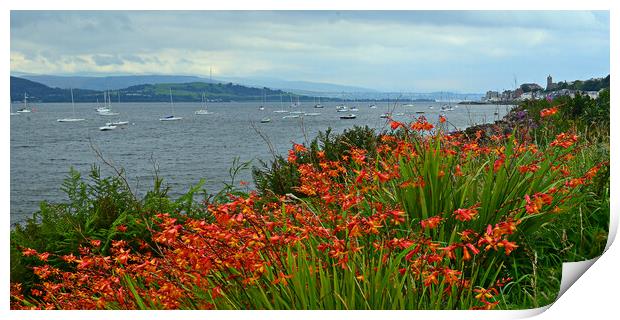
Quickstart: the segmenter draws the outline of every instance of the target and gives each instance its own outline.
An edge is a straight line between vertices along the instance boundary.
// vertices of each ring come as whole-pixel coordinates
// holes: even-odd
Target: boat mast
[[[174,118],[174,106],[172,98],[171,89],[172,88],[169,88],[170,92],[169,90],[170,94],[170,99],[172,111],[172,115]]]
[[[75,119],[75,108],[74,103],[73,90],[72,88],[70,89],[71,95],[71,100],[72,104],[73,116]]]

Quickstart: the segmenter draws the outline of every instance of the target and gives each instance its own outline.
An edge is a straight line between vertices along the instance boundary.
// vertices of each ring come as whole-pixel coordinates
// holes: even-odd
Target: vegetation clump
[[[136,200],[119,178],[101,178],[95,168],[91,174],[92,184],[85,184],[74,172],[65,185],[71,204],[42,205],[40,213],[12,232],[11,308],[16,309],[517,309],[537,307],[553,302],[558,290],[562,262],[582,260],[601,254],[606,242],[609,214],[609,165],[608,94],[597,100],[569,99],[529,103],[513,111],[504,122],[467,132],[448,133],[446,117],[432,123],[422,116],[408,123],[389,120],[389,132],[376,133],[368,128],[356,128],[339,135],[321,134],[308,145],[294,144],[286,158],[281,157],[263,168],[253,168],[257,190],[245,193],[230,186],[219,195],[194,202],[199,186],[177,201],[170,201],[160,183],[143,200]]]

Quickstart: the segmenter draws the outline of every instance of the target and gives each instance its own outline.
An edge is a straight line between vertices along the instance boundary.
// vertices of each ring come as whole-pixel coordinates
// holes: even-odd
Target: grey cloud
[[[120,65],[124,64],[124,61],[117,56],[109,55],[93,55],[92,58],[95,63],[100,66],[116,65]]]
[[[121,59],[126,61],[138,63],[143,64],[145,63],[144,59],[136,55],[126,54],[121,56]]]

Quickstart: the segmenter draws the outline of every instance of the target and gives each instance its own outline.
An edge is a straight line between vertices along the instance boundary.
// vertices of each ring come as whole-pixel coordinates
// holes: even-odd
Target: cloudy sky
[[[265,77],[352,85],[388,91],[406,91],[423,92],[445,90],[464,92],[480,92],[514,87],[514,81],[544,84],[547,74],[552,74],[555,80],[569,80],[605,76],[610,72],[609,15],[607,11],[403,11],[182,11],[12,11],[10,24],[11,42],[11,71],[44,74],[114,75],[129,74],[175,74],[207,76],[211,67],[214,77]]]

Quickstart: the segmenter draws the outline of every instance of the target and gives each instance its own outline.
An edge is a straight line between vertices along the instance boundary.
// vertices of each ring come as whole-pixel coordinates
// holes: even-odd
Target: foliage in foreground
[[[577,209],[586,206],[604,209],[604,198],[590,191],[592,185],[606,180],[607,163],[593,151],[596,146],[570,132],[553,133],[548,143],[537,144],[527,128],[517,127],[508,134],[499,129],[491,135],[478,131],[474,138],[459,134],[444,135],[443,124],[436,129],[422,117],[410,124],[390,122],[395,133],[379,135],[371,155],[365,148],[351,147],[333,157],[325,150],[297,145],[290,151],[286,163],[298,173],[298,183],[293,187],[294,194],[279,197],[250,194],[229,196],[230,201],[209,204],[199,216],[174,210],[154,212],[137,220],[147,233],[147,237],[134,235],[125,223],[114,227],[119,236],[110,238],[109,247],[95,235],[82,241],[75,252],[49,252],[25,246],[17,247],[37,278],[31,284],[11,283],[11,308],[116,309],[467,309],[511,308],[533,306],[546,298],[537,297],[542,260],[552,272],[561,262],[560,252],[574,231],[565,228],[584,218]],[[545,241],[549,233],[561,234],[563,230],[571,235]],[[573,241],[574,247],[583,246],[589,239],[580,238]],[[549,111],[544,121],[552,122],[555,113]]]

